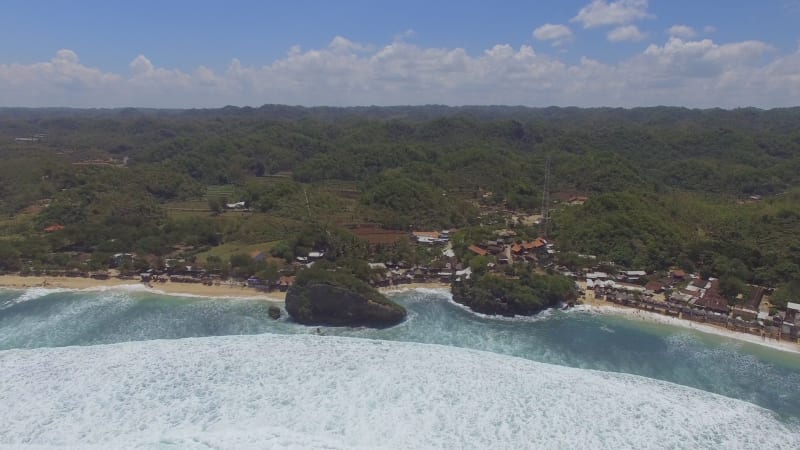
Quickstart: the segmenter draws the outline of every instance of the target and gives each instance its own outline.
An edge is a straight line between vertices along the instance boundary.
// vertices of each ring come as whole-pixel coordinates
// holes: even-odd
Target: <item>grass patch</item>
[[[230,201],[234,193],[235,185],[208,185],[206,191],[204,198],[206,201],[212,198],[223,199],[227,199]]]
[[[178,201],[165,203],[164,208],[168,210],[193,210],[210,211],[209,206],[207,200],[197,199],[199,200]]]
[[[252,244],[237,242],[226,243],[212,248],[204,252],[198,253],[197,256],[198,261],[205,263],[209,256],[213,256],[221,258],[225,261],[235,254],[244,253],[249,255],[256,251],[261,251],[267,253],[274,245],[281,241],[270,241],[268,242],[264,242]]]

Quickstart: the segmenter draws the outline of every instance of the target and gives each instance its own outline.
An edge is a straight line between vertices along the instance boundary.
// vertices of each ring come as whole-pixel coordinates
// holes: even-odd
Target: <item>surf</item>
[[[772,412],[748,403],[673,384],[632,375],[609,373],[551,365],[504,355],[438,345],[325,336],[266,334],[148,341],[79,347],[0,351],[4,374],[0,392],[6,406],[0,410],[0,444],[54,446],[156,446],[168,444],[198,448],[288,446],[311,448],[660,448],[735,447],[752,448],[795,448],[800,441],[797,429],[780,421]]]

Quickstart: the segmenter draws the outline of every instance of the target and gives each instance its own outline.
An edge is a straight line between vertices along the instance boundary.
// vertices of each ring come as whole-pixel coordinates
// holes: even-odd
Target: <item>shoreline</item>
[[[595,298],[592,291],[588,291],[582,299],[582,305],[577,305],[578,311],[586,311],[601,314],[614,315],[644,322],[655,323],[672,326],[728,338],[777,350],[800,354],[800,344],[793,342],[768,338],[764,340],[759,336],[744,332],[734,331],[719,325],[688,320],[656,313],[651,311],[646,311],[631,307],[627,307]]]
[[[84,278],[0,275],[0,289],[24,290],[37,288],[45,289],[93,292],[112,290],[125,290],[180,297],[189,297],[248,300],[260,300],[284,306],[286,292],[277,291],[266,293],[243,285],[228,283],[212,286],[197,284],[166,282],[148,286],[140,281],[111,278],[104,280]],[[787,341],[779,341],[772,339],[763,340],[758,336],[735,331],[716,325],[691,321],[618,305],[588,297],[582,299],[583,304],[576,307],[573,311],[613,315],[644,322],[656,323],[723,337],[776,350],[800,354],[800,344]],[[377,288],[382,294],[389,295],[423,289],[443,290],[450,291],[450,285],[445,283],[433,282],[429,283],[413,283]]]
[[[93,292],[112,290],[122,290],[144,292],[168,296],[235,299],[263,300],[282,305],[285,301],[286,292],[277,291],[267,292],[261,291],[236,283],[224,283],[212,286],[195,283],[157,282],[149,285],[139,281],[113,278],[102,280],[80,277],[60,277],[5,275],[0,275],[0,289],[20,290],[35,289],[44,289]],[[378,288],[379,293],[389,295],[419,289],[450,289],[449,284],[434,282],[430,283],[414,283]]]
[[[610,304],[601,305],[597,304],[586,304],[576,306],[576,312],[588,312],[598,314],[612,315],[647,323],[653,323],[691,330],[706,334],[714,335],[734,340],[744,343],[756,345],[772,349],[791,353],[800,354],[800,344],[782,340],[778,341],[770,338],[763,340],[758,336],[747,333],[733,331],[720,326],[671,317],[652,312]]]
[[[262,300],[282,304],[285,300],[285,292],[276,291],[267,293],[246,286],[230,283],[211,286],[195,283],[159,282],[148,285],[140,281],[115,278],[100,280],[89,278],[54,277],[7,275],[0,275],[0,289],[24,290],[33,288],[93,292],[111,290],[126,290],[181,297],[196,297],[209,298]]]

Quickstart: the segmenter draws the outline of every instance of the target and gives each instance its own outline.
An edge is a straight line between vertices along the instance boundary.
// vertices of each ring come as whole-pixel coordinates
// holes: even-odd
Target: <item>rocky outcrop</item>
[[[377,292],[373,295],[365,295],[346,288],[326,283],[318,283],[310,282],[303,285],[294,285],[287,291],[285,305],[288,314],[297,322],[308,325],[354,326],[387,327],[403,322],[407,312],[403,307],[392,302]]]
[[[280,319],[281,315],[281,309],[277,306],[271,305],[268,309],[268,314],[271,319],[276,320]]]
[[[534,315],[544,310],[575,299],[574,282],[565,277],[558,275],[538,275],[534,274],[518,279],[511,279],[496,275],[488,275],[480,278],[452,284],[451,288],[453,300],[457,303],[464,305],[476,312],[491,315],[514,316],[527,316]]]

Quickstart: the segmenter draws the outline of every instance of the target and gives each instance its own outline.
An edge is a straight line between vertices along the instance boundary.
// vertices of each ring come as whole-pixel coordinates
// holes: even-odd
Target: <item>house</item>
[[[800,304],[792,302],[788,302],[783,327],[783,332],[789,335],[792,340],[797,340],[800,329],[800,324],[797,323],[800,319]]]
[[[583,205],[587,200],[588,202],[588,197],[584,196],[574,195],[576,196],[571,196],[568,202],[569,205]]]
[[[117,253],[109,258],[109,266],[113,268],[119,267],[125,263],[132,263],[137,255],[130,253]]]
[[[467,267],[466,269],[461,270],[457,270],[455,274],[456,278],[456,282],[457,281],[467,280],[470,279],[472,273],[471,268]]]
[[[453,276],[453,272],[442,271],[437,273],[437,276],[441,282],[445,283],[449,283]]]
[[[468,250],[475,254],[479,256],[486,256],[488,252],[486,250],[475,245],[469,245]]]
[[[248,287],[256,288],[261,287],[262,287],[266,288],[268,283],[268,282],[260,279],[256,277],[251,277],[246,280],[246,282]]]
[[[517,236],[517,234],[515,231],[506,229],[500,229],[502,230],[497,230],[493,233],[498,236],[502,238],[511,238]]]
[[[440,232],[436,231],[412,231],[412,236],[418,243],[431,244],[435,243],[442,237]]]
[[[765,293],[765,288],[760,286],[754,286],[749,297],[746,304],[749,309],[753,310],[758,311],[762,300]]]
[[[283,292],[287,291],[289,287],[293,285],[295,281],[295,277],[293,276],[281,276],[278,281],[278,286],[280,291]]]
[[[741,318],[742,320],[751,321],[755,320],[759,314],[757,310],[753,310],[749,308],[745,307],[732,307],[732,313],[733,317],[737,318]]]
[[[664,292],[665,288],[663,284],[659,281],[653,280],[645,284],[645,290],[656,294]]]
[[[245,209],[247,204],[243,201],[239,201],[241,202],[232,203],[228,203],[224,206],[228,209]]]
[[[709,290],[712,286],[712,282],[708,280],[704,280],[700,278],[695,278],[686,289],[693,290]]]
[[[625,283],[614,282],[611,286],[615,289],[630,292],[635,292],[644,293],[646,289],[641,286],[633,284]]]
[[[101,280],[106,280],[110,278],[110,273],[104,270],[100,270],[95,272],[91,273],[90,277],[94,279]]]
[[[324,251],[313,251],[308,254],[308,258],[311,260],[317,260],[322,258],[326,255]]]
[[[693,304],[697,301],[698,297],[695,296],[691,293],[683,291],[676,291],[671,294],[669,300],[674,303],[687,304]]]
[[[497,255],[502,253],[504,249],[504,245],[501,243],[499,244],[494,241],[489,241],[490,243],[487,247],[487,251],[493,255]]]
[[[695,303],[696,306],[701,307],[710,311],[727,314],[730,310],[727,300],[719,293],[719,279],[715,279],[710,282],[710,286],[705,292]]]
[[[628,271],[625,271],[624,274],[627,280],[630,281],[636,281],[643,277],[647,275],[646,271],[640,270],[632,270]]]
[[[686,275],[686,274],[683,270],[679,269],[676,269],[671,272],[672,279],[681,280],[685,279]]]
[[[590,272],[592,273],[587,273],[585,277],[588,281],[588,279],[600,280],[604,280],[609,278],[609,274],[602,272]]]

